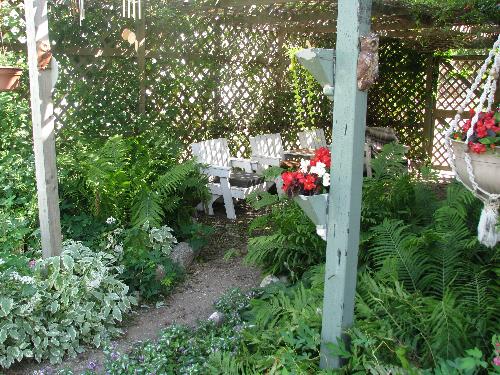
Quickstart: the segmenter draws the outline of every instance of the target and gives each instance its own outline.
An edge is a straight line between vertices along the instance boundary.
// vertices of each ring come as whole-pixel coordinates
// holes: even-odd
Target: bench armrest
[[[210,167],[202,168],[202,173],[207,175],[222,178],[229,178],[231,174],[231,169],[230,167],[220,166],[208,166]]]

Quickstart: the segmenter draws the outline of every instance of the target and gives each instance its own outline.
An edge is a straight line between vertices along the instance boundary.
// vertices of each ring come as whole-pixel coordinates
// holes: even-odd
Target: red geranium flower
[[[474,152],[480,154],[486,152],[486,145],[479,143],[477,143],[469,142],[469,148]]]
[[[497,109],[486,112],[480,112],[477,118],[477,122],[474,126],[473,131],[470,137],[468,137],[468,133],[472,125],[472,118],[476,115],[476,111],[472,109],[469,111],[470,119],[467,119],[462,126],[461,130],[452,134],[453,139],[465,142],[469,139],[468,146],[471,151],[477,153],[483,153],[490,149],[495,149],[500,142],[500,109],[496,105],[494,108]],[[484,144],[480,142],[484,139],[487,139]]]

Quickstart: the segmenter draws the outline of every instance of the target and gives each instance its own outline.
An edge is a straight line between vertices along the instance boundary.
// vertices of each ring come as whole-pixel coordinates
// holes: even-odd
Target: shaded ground
[[[126,352],[136,342],[156,338],[161,330],[172,323],[195,325],[198,319],[207,319],[214,310],[213,303],[228,290],[234,288],[249,289],[259,285],[261,279],[259,270],[243,264],[242,257],[246,253],[247,237],[247,229],[251,214],[246,211],[245,206],[238,206],[237,211],[238,218],[235,222],[226,219],[223,207],[216,207],[216,213],[214,217],[202,216],[198,220],[213,227],[217,230],[189,270],[185,281],[175,289],[173,293],[165,299],[164,306],[157,308],[153,306],[142,307],[134,312],[128,319],[124,327],[125,335],[116,341],[119,352]],[[104,358],[101,349],[89,349],[74,359],[68,359],[62,364],[53,368],[58,369],[69,368],[78,373],[83,372],[91,361],[101,364]],[[46,369],[48,364],[39,364],[26,361],[3,372],[8,375],[32,374],[35,370]],[[232,255],[230,259],[224,260],[224,254]]]

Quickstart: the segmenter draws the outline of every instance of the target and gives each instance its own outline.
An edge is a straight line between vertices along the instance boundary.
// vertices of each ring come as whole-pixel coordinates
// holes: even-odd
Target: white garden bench
[[[258,167],[256,162],[247,159],[235,158],[230,156],[227,140],[223,138],[196,143],[191,145],[193,156],[196,156],[198,162],[204,165],[202,172],[208,176],[209,180],[208,187],[211,193],[211,198],[208,204],[208,215],[214,215],[213,204],[218,198],[223,197],[227,217],[230,219],[236,219],[236,215],[234,207],[233,199],[245,199],[250,194],[255,191],[262,191],[266,189],[266,184],[263,178],[259,176],[255,173]],[[241,169],[245,172],[236,171],[235,168]]]
[[[284,159],[284,151],[280,133],[274,134],[266,134],[250,137],[251,153],[251,160],[257,162],[258,167],[257,171],[260,172],[269,167],[279,167]],[[282,191],[283,181],[280,175],[275,181],[277,191],[280,196],[283,192]],[[271,187],[269,185],[265,188]]]

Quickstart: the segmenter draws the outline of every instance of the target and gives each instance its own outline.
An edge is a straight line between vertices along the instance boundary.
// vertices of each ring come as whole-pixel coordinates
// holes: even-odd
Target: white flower
[[[7,263],[4,261],[6,260],[4,260],[0,258],[0,265]]]
[[[330,175],[329,173],[325,173],[323,176],[323,186],[328,187],[330,186]]]
[[[310,165],[310,160],[308,160],[302,159],[300,163],[301,164],[300,169],[301,172],[306,173],[308,172],[308,169]]]
[[[119,244],[117,245],[116,245],[114,249],[116,251],[114,252],[121,253],[123,252],[123,244]]]
[[[326,164],[319,162],[316,165],[316,166],[311,167],[310,172],[310,173],[319,175],[318,176],[318,177],[322,177],[326,172]]]
[[[106,222],[108,225],[112,225],[116,223],[116,219],[115,218],[111,216],[112,217],[109,217],[106,221]]]
[[[15,271],[11,273],[11,276],[14,281],[17,281],[23,284],[34,284],[35,282],[34,278],[29,276],[22,276],[20,275]]]
[[[17,27],[16,26],[12,27],[10,31],[14,34],[18,34],[20,31],[21,30]]]

